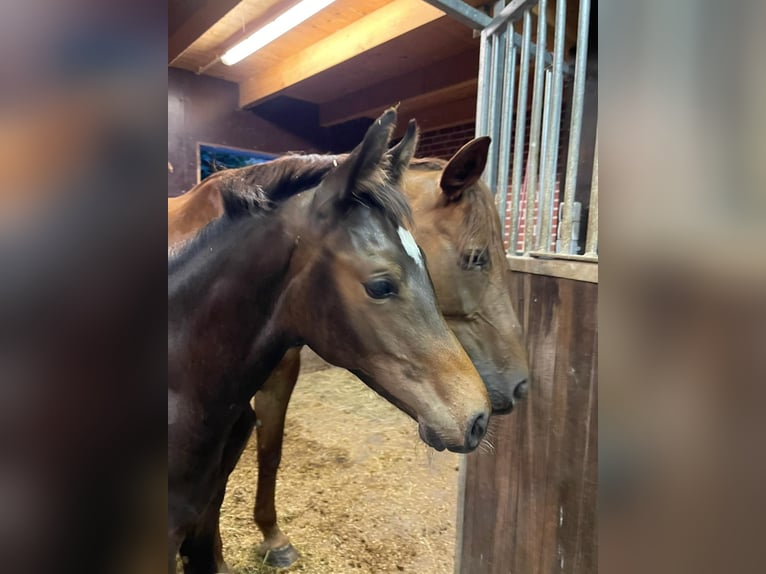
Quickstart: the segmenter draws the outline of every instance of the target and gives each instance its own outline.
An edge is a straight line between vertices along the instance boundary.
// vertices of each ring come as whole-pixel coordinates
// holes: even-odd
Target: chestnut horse
[[[520,327],[512,305],[499,220],[490,191],[479,179],[486,165],[489,138],[477,138],[466,144],[448,161],[433,159],[413,160],[404,175],[403,189],[413,207],[415,237],[427,257],[427,264],[442,312],[482,376],[492,401],[494,413],[509,412],[514,402],[526,393],[528,368]],[[258,549],[268,563],[275,566],[288,566],[297,558],[297,553],[278,527],[275,506],[276,475],[280,463],[285,414],[300,368],[299,349],[291,349],[266,383],[255,396],[254,403],[260,424],[257,430],[258,448],[258,488],[254,515],[265,540]],[[227,171],[209,178],[183,196],[169,200],[168,238],[174,242],[182,240],[222,212],[219,178],[224,178]],[[329,169],[338,156],[306,156],[312,161],[323,161]],[[250,183],[254,184],[254,167],[228,171],[247,173]]]
[[[220,190],[225,212],[168,259],[168,572],[174,573],[178,551],[187,556],[194,572],[217,572],[214,550],[219,508],[227,478],[254,422],[249,402],[290,348],[307,344],[328,362],[346,368],[417,421],[422,439],[434,448],[466,453],[476,448],[485,434],[491,406],[482,380],[437,308],[435,294],[420,250],[405,226],[412,220],[409,205],[396,187],[414,151],[415,129],[391,157],[385,154],[397,114],[390,109],[370,127],[362,143],[317,185],[309,170],[291,170],[282,162],[270,186],[237,187],[234,179]]]

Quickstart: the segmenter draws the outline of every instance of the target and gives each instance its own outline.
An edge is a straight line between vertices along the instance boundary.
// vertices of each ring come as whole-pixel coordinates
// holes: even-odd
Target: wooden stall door
[[[597,284],[526,273],[512,273],[517,309],[526,333],[532,376],[531,394],[510,416],[496,417],[493,427],[494,453],[474,452],[465,459],[462,519],[458,524],[457,574],[512,574],[565,573],[588,574],[597,572]]]

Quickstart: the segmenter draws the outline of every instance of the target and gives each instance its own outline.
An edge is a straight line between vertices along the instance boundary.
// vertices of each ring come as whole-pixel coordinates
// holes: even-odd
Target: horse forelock
[[[356,201],[371,208],[379,211],[397,227],[407,226],[411,228],[413,221],[412,210],[406,198],[399,188],[390,180],[387,162],[389,158],[384,158],[382,163],[374,173],[363,180],[358,182],[353,191],[353,196]]]

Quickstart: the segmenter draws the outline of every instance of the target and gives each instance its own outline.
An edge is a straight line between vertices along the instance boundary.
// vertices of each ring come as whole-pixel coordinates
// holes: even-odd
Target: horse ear
[[[370,182],[378,174],[384,174],[381,168],[396,121],[397,113],[394,108],[389,108],[369,127],[362,141],[348,156],[335,171],[326,177],[322,185],[323,191],[323,202],[332,199],[339,204],[343,204],[353,200],[355,190],[364,189],[366,183]]]
[[[405,134],[402,138],[400,142],[389,151],[390,165],[388,171],[391,182],[395,185],[399,184],[403,175],[414,155],[418,144],[419,134],[417,124],[415,120],[411,119],[409,123]]]
[[[452,157],[443,171],[440,183],[443,192],[450,201],[457,201],[461,198],[463,191],[475,183],[483,172],[486,165],[489,146],[492,141],[489,137],[484,136],[472,140],[461,147]]]

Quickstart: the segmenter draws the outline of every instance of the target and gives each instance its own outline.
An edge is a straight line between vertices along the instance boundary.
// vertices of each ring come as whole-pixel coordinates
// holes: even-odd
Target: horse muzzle
[[[508,414],[512,412],[517,402],[526,398],[529,392],[529,381],[526,377],[521,379],[510,385],[506,381],[502,375],[492,374],[494,375],[482,375],[482,379],[487,389],[492,405],[492,414],[497,415]]]
[[[450,442],[442,438],[440,434],[421,422],[418,427],[420,439],[436,450],[441,452],[446,449],[452,452],[459,453],[467,453],[476,449],[484,438],[488,427],[489,419],[489,413],[481,412],[473,416],[467,425],[462,443]]]

